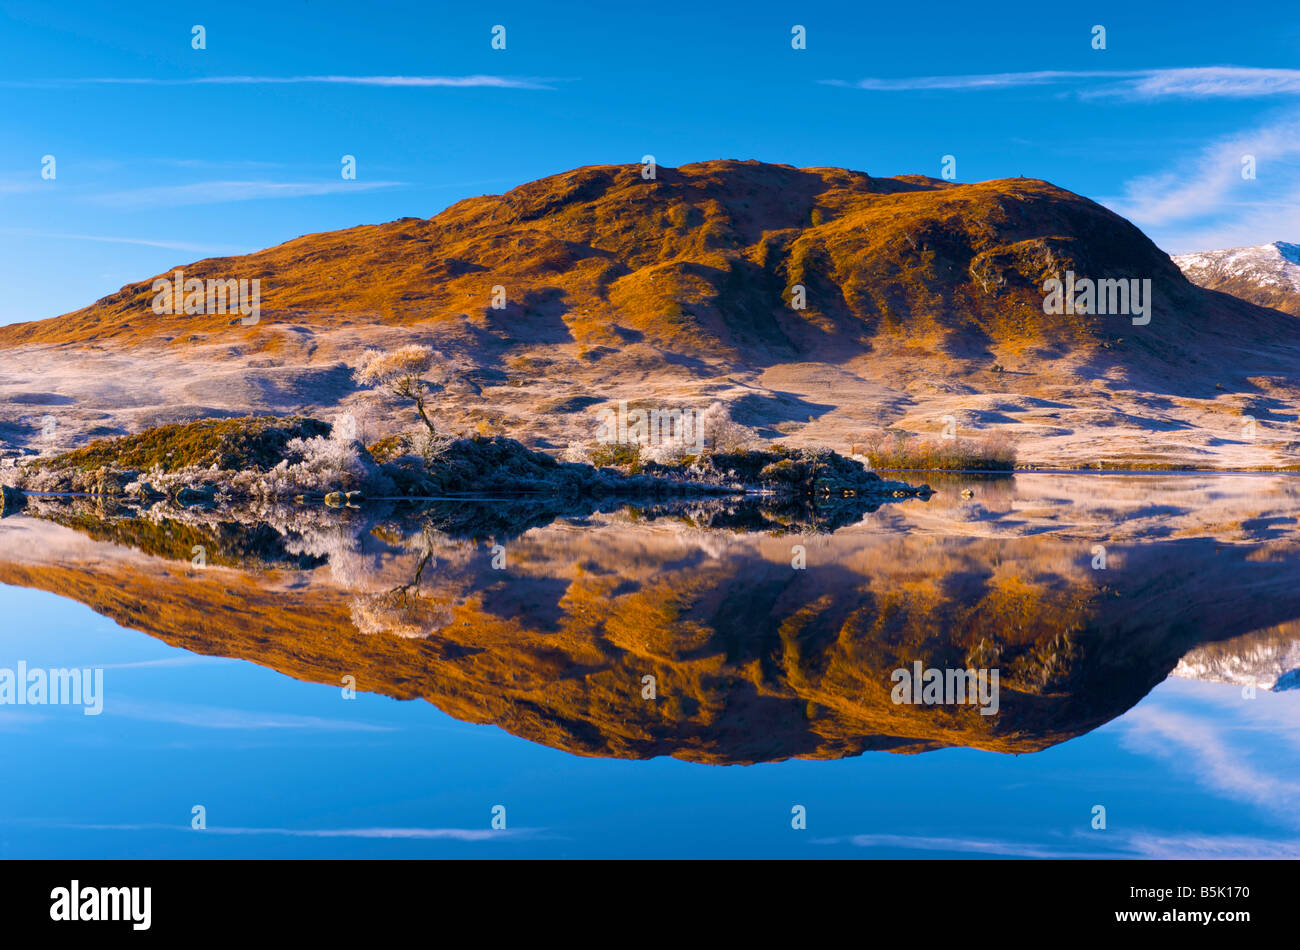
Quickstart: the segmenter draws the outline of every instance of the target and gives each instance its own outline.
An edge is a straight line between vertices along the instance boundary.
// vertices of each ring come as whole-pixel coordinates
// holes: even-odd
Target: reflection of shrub
[[[1063,688],[1069,683],[1079,661],[1079,652],[1069,632],[1059,632],[1048,640],[1036,641],[1028,650],[1013,662],[1012,674],[1028,686],[1044,692],[1049,692]]]
[[[859,446],[873,469],[965,470],[1010,471],[1014,469],[1017,454],[1013,443],[1002,433],[994,433],[978,438],[932,439],[908,436],[900,432],[891,433],[882,431],[867,435]]]

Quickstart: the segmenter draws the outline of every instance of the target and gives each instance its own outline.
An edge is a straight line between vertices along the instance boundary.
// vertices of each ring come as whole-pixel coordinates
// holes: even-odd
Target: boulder
[[[0,517],[15,513],[23,508],[26,502],[25,496],[21,490],[8,486],[0,486]]]

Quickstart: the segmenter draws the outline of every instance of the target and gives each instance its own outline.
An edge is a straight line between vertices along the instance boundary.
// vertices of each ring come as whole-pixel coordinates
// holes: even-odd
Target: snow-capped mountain
[[[1172,258],[1191,282],[1208,289],[1222,291],[1257,304],[1300,316],[1300,245],[1278,241],[1264,245],[1182,254]]]

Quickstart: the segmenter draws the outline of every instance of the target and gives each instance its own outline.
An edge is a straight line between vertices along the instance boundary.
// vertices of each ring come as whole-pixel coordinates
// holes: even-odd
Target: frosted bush
[[[711,451],[727,453],[743,451],[750,447],[757,439],[756,432],[732,419],[727,405],[721,402],[716,402],[699,414],[698,424],[702,430],[705,443]]]
[[[591,459],[589,447],[585,444],[580,442],[570,442],[564,452],[562,457],[564,461],[578,463],[589,464]]]
[[[694,442],[678,441],[666,441],[645,446],[641,449],[640,458],[645,461],[668,465],[675,465],[681,463],[686,457],[698,454],[698,450]]]

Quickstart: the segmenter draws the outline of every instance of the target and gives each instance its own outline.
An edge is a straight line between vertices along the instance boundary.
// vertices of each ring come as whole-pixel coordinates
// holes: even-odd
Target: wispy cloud
[[[846,844],[863,848],[887,848],[926,852],[936,852],[1044,859],[1136,858],[1153,859],[1273,859],[1300,857],[1300,840],[1269,839],[1243,835],[1182,834],[1145,831],[1126,832],[1109,830],[1078,834],[1056,840],[1029,841],[993,838],[977,838],[892,834],[865,834],[834,838],[816,839],[813,843],[833,845]]]
[[[1113,849],[1094,849],[1071,847],[1058,844],[997,839],[887,834],[861,834],[842,838],[817,839],[814,843],[825,844],[847,844],[864,848],[890,848],[934,852],[981,854],[1006,857],[1041,858],[1091,858],[1116,856]]]
[[[393,732],[392,727],[364,722],[280,713],[273,713],[217,707],[163,703],[137,702],[119,699],[106,704],[105,712],[114,716],[191,727],[211,729],[258,730],[278,729],[355,732]]]
[[[1134,70],[1082,71],[1051,70],[1001,73],[891,78],[867,78],[855,81],[824,80],[824,84],[874,91],[894,92],[917,91],[978,91],[1045,86],[1072,86],[1081,98],[1119,98],[1137,100],[1150,100],[1166,98],[1244,98],[1283,95],[1300,95],[1300,69],[1223,66],[1198,67]]]
[[[312,838],[342,838],[377,839],[487,841],[497,839],[537,837],[546,830],[533,828],[495,829],[383,827],[326,829],[307,829],[264,827],[227,827],[211,825],[201,833],[212,835],[258,836],[282,836]],[[194,834],[190,826],[155,824],[69,824],[57,826],[80,830],[113,831],[177,831]]]
[[[0,177],[0,194],[10,194],[31,193],[42,189],[49,190],[52,186],[51,182],[40,179],[37,171],[26,175],[15,175],[11,177]]]
[[[1188,772],[1205,787],[1228,799],[1247,803],[1276,815],[1289,824],[1300,827],[1300,781],[1269,768],[1257,768],[1245,754],[1249,746],[1233,742],[1231,734],[1217,719],[1144,705],[1131,711],[1124,721],[1126,728],[1124,743],[1132,749],[1172,761]]]
[[[96,242],[134,245],[200,253],[209,252],[220,254],[245,254],[257,249],[240,246],[213,244],[198,244],[190,242],[170,241],[118,236],[92,235],[45,232],[31,229],[13,228],[2,228],[0,234],[42,239],[63,240],[76,240]],[[151,661],[152,665],[168,663],[168,660]]]
[[[15,732],[24,731],[33,724],[46,722],[48,717],[42,714],[24,710],[16,710],[11,707],[5,709],[0,716],[0,732]]]
[[[1145,229],[1157,243],[1172,253],[1265,243],[1274,240],[1295,240],[1300,226],[1300,111],[1291,111],[1256,129],[1234,133],[1206,144],[1198,153],[1176,159],[1165,170],[1128,181],[1121,196],[1103,199],[1104,203]],[[1244,157],[1254,157],[1256,178],[1242,178]]]
[[[559,81],[554,79],[489,75],[445,76],[406,76],[398,75],[376,76],[317,75],[295,76],[255,76],[241,75],[179,78],[135,77],[106,77],[11,81],[1,81],[0,85],[12,87],[41,88],[100,85],[176,86],[199,85],[245,85],[324,84],[382,87],[425,88],[488,88],[550,90],[556,88],[549,83]]]
[[[1067,83],[1093,79],[1112,79],[1120,77],[1137,77],[1145,74],[1140,71],[1112,72],[1048,70],[1044,71],[891,78],[865,78],[857,81],[823,80],[824,84],[876,91],[901,91],[954,90],[971,91]]]
[[[179,159],[157,158],[156,162],[177,167],[196,168],[284,168],[284,163],[241,159],[218,160],[208,159]]]
[[[106,670],[115,669],[133,669],[201,665],[236,664],[241,661],[231,658],[227,658],[187,654],[180,656],[102,665],[99,667]],[[172,248],[176,245],[165,245]]]
[[[265,180],[245,180],[241,181],[219,181],[143,188],[100,194],[89,199],[99,204],[114,208],[142,208],[180,206],[254,200],[316,196],[403,186],[408,183],[397,181],[277,182]]]

